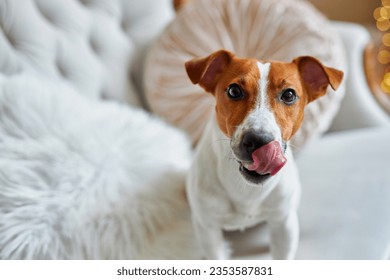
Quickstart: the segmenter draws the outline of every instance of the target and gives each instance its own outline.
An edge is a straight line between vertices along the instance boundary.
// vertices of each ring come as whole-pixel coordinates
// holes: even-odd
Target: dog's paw
[[[219,249],[217,253],[217,260],[226,260],[230,259],[232,254],[232,250],[229,243],[227,242],[223,242],[222,246]]]
[[[212,248],[208,248],[207,253],[206,251],[202,259],[205,260],[227,260],[231,258],[232,251],[230,246],[228,242],[223,242],[221,245],[216,248],[210,249]]]

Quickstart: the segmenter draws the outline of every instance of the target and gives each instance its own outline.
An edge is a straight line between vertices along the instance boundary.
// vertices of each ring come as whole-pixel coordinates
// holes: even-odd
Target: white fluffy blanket
[[[190,148],[188,140],[179,132],[140,110],[113,103],[87,99],[79,95],[71,89],[23,77],[0,79],[0,259],[106,259],[191,258],[196,257],[184,187],[185,173],[190,163]]]

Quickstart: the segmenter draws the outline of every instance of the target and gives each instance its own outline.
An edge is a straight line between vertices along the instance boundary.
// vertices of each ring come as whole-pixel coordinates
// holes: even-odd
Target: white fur
[[[237,128],[233,136],[233,146],[238,146],[241,140],[244,133],[249,130],[252,129],[265,132],[270,135],[276,140],[283,146],[281,134],[281,131],[276,121],[275,116],[269,103],[268,98],[267,89],[269,81],[268,77],[271,63],[265,63],[257,62],[258,70],[259,68],[260,78],[258,82],[259,86],[258,87],[259,90],[255,108],[254,108]]]
[[[195,232],[204,257],[210,259],[220,259],[229,258],[229,252],[228,247],[224,241],[222,230],[229,230],[244,229],[264,221],[268,222],[270,230],[271,253],[274,259],[289,259],[294,258],[298,245],[299,231],[297,212],[298,202],[300,195],[300,183],[296,166],[291,151],[287,148],[286,155],[287,163],[282,170],[263,184],[256,185],[245,180],[239,172],[239,164],[233,159],[232,146],[237,145],[243,132],[248,128],[261,129],[271,133],[281,142],[281,130],[277,125],[273,114],[267,104],[266,93],[269,64],[260,64],[259,68],[261,78],[259,82],[260,99],[256,108],[243,122],[236,130],[235,134],[231,141],[220,141],[227,138],[220,130],[216,122],[215,116],[212,116],[197,148],[194,160],[187,181],[187,189]]]
[[[255,106],[259,109],[267,107],[268,103],[267,100],[267,96],[268,78],[271,64],[269,63],[265,63],[257,62],[257,64],[259,71],[260,76],[259,85],[259,92],[257,102],[257,106]]]
[[[282,145],[281,131],[276,121],[274,113],[270,105],[268,98],[269,70],[270,72],[271,63],[265,63],[257,62],[258,68],[260,73],[259,88],[259,93],[257,101],[257,105],[254,111],[248,116],[247,120],[247,126],[256,130],[263,130],[271,135]]]
[[[181,133],[141,111],[117,104],[87,99],[66,88],[53,84],[47,84],[23,77],[0,79],[0,259],[110,259],[197,258],[196,244],[192,242],[193,234],[190,222],[188,205],[184,193],[185,175],[191,159],[189,142]]]

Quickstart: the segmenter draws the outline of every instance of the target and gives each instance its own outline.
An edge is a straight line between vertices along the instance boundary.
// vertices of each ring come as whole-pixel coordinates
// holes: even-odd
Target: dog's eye
[[[298,98],[295,91],[293,89],[289,88],[283,91],[280,96],[280,100],[287,105],[291,105],[295,103]]]
[[[243,98],[244,96],[243,92],[239,86],[240,85],[234,84],[233,84],[229,86],[226,92],[227,92],[228,97],[233,100],[239,100]]]

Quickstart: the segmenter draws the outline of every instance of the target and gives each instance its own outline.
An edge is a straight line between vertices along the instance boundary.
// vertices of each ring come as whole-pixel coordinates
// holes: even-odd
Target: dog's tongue
[[[279,172],[279,171],[285,164],[287,160],[284,155],[281,147],[278,141],[273,141],[259,148],[252,153],[252,157],[253,163],[245,167],[250,171],[254,171],[259,174],[269,174],[272,176]]]

